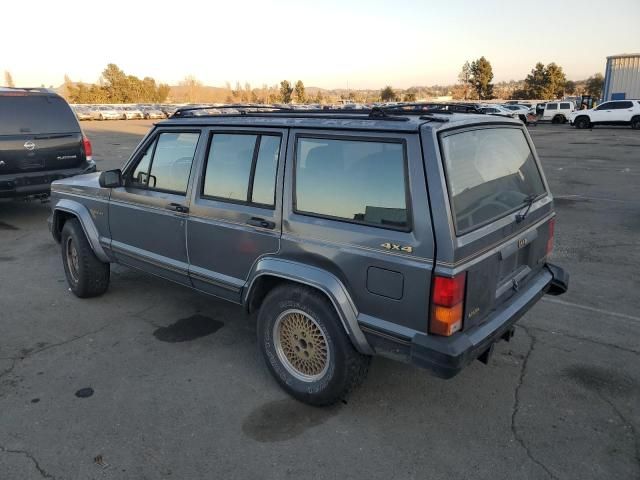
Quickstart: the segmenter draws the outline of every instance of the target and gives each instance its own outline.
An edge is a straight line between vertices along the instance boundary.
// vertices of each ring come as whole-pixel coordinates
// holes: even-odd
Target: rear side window
[[[628,101],[618,101],[616,102],[611,102],[612,104],[613,105],[609,108],[616,109],[628,109],[633,107],[633,106],[632,102]]]
[[[466,233],[522,207],[531,198],[535,198],[545,193],[544,185],[529,145],[522,130],[512,128],[485,128],[446,135],[441,138],[441,146],[447,177],[449,193],[457,234]]]
[[[277,165],[280,150],[281,136],[267,135],[237,134],[216,133],[212,137],[206,168],[202,194],[206,197],[273,207],[275,203],[275,188]]]
[[[407,230],[409,225],[406,197],[406,172],[404,143],[396,142],[344,140],[317,138],[298,138],[296,148],[295,181],[295,210],[301,213],[387,228]]]
[[[81,130],[74,114],[66,101],[59,97],[40,95],[30,95],[18,96],[0,95],[0,135],[38,134],[61,133],[75,133]]]

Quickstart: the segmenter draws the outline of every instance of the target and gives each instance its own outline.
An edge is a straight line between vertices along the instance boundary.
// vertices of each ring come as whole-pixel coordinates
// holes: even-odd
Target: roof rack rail
[[[186,113],[210,110],[238,110],[238,112],[246,112],[248,108],[256,111],[261,110],[267,110],[271,112],[286,112],[295,111],[297,110],[287,107],[281,107],[265,104],[240,104],[222,105],[218,106],[211,104],[213,105],[201,105],[193,107],[182,107],[177,109],[172,116],[181,117]]]
[[[11,92],[18,92],[22,91],[29,92],[52,93],[56,93],[54,89],[47,88],[43,87],[8,87],[2,86],[0,88],[0,92],[4,91]]]

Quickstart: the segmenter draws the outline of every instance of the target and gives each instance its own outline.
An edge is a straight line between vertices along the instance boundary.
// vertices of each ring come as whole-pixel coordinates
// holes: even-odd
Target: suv
[[[595,125],[599,124],[620,125],[629,125],[634,129],[640,129],[640,100],[617,100],[603,103],[595,108],[572,112],[568,119],[571,124],[580,129],[590,128]]]
[[[83,134],[75,114],[65,100],[58,95],[45,89],[23,89],[2,87],[0,91],[0,198],[36,195],[48,196],[51,181],[71,176],[96,171],[96,166],[92,159],[91,143]]]
[[[575,109],[575,103],[572,101],[557,101],[544,104],[544,108],[540,108],[537,112],[539,120],[550,121],[554,124],[566,123],[570,115]]]
[[[61,245],[63,265],[71,291],[80,298],[101,295],[108,287],[111,262],[121,263],[244,306],[248,312],[258,312],[258,342],[268,366],[280,385],[296,398],[314,405],[331,404],[341,399],[364,378],[372,355],[382,355],[426,368],[443,378],[451,377],[476,358],[487,362],[496,341],[512,337],[515,322],[545,294],[563,294],[569,278],[561,268],[548,263],[554,236],[554,203],[531,140],[521,121],[492,116],[401,106],[352,111],[297,111],[275,108],[247,108],[234,114],[192,115],[200,110],[183,109],[153,127],[121,169],[54,182],[50,232]]]

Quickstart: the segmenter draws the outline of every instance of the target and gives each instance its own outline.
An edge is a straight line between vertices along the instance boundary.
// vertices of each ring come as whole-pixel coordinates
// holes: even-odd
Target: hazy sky
[[[174,84],[190,73],[209,85],[249,81],[253,85],[274,84],[283,79],[302,79],[307,86],[366,88],[379,88],[387,84],[398,87],[454,83],[463,61],[485,55],[492,63],[496,81],[524,78],[537,61],[559,63],[570,79],[580,79],[604,70],[606,55],[640,52],[640,0],[577,1],[543,0],[451,0],[447,1],[409,0],[298,0],[174,1],[156,0],[8,1],[0,9],[0,71],[9,70],[18,86],[60,85],[66,72],[75,81],[95,82],[108,62],[115,63],[128,73]]]

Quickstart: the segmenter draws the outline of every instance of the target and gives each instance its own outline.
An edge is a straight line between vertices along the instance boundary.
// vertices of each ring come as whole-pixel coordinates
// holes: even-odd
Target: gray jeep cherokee
[[[97,296],[107,291],[111,262],[127,265],[244,306],[248,312],[257,312],[259,346],[274,377],[287,392],[308,404],[323,405],[337,402],[364,379],[372,355],[381,355],[423,367],[446,379],[477,358],[486,363],[496,341],[512,337],[515,322],[545,294],[565,293],[569,275],[547,261],[553,246],[554,216],[553,200],[528,132],[520,121],[467,113],[445,106],[407,106],[348,111],[297,111],[284,108],[253,108],[215,111],[184,109],[153,127],[122,168],[53,182],[50,230],[61,246],[63,264],[70,289],[79,297]]]

